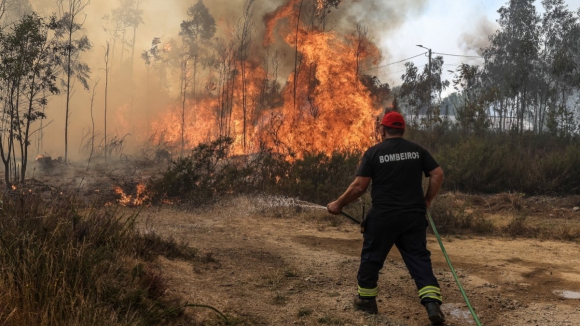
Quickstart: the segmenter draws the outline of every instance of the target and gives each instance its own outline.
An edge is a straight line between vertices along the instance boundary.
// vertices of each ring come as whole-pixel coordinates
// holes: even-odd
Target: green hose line
[[[341,211],[340,214],[346,217],[352,221],[358,224],[362,223],[361,222],[355,218],[348,214]]]
[[[441,248],[445,258],[449,266],[458,287],[470,311],[473,318],[478,326],[482,326],[473,308],[472,307],[466,294],[453,267],[440,237],[438,233],[434,222],[428,209],[427,213],[431,225],[435,235]]]

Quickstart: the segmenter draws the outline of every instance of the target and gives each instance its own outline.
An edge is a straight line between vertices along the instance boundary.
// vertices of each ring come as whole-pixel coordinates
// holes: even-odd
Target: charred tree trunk
[[[298,68],[298,52],[299,54],[298,42],[299,30],[301,14],[303,2],[303,0],[301,0],[299,7],[299,9],[297,15],[296,31],[295,38],[295,42],[294,73],[294,77],[293,102],[294,110],[296,110],[297,106],[296,98],[297,96],[297,90]]]

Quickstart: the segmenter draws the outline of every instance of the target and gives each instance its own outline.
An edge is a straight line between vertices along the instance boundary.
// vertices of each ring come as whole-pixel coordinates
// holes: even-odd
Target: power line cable
[[[367,71],[368,71],[382,68],[393,65],[395,64],[404,62],[409,60],[426,54],[428,52],[423,52],[423,53],[407,58],[399,61],[390,63],[380,66],[375,67],[368,69],[364,70]]]
[[[423,55],[427,54],[429,52],[424,52],[417,55],[398,61],[375,67],[370,68],[363,71],[367,71],[374,70],[384,68],[395,64],[402,63]],[[451,56],[459,57],[472,58],[482,58],[484,57],[478,56],[470,56],[466,55],[450,54],[446,53],[432,52],[433,54],[437,54]]]
[[[392,72],[390,72],[382,75],[390,75],[399,73],[406,72],[406,70],[400,70],[402,71]]]
[[[453,54],[443,53],[433,52],[433,54],[437,54],[451,56],[461,57],[474,58],[484,58],[480,56],[475,56],[463,55]]]

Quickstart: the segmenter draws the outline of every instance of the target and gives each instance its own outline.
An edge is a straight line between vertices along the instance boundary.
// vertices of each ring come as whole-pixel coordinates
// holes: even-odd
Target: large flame
[[[178,105],[170,107],[169,109],[161,113],[159,118],[153,120],[151,129],[154,135],[153,139],[154,143],[168,143],[180,148],[182,139],[182,127],[183,125],[184,148],[191,148],[198,144],[215,138],[218,134],[215,128],[216,116],[215,118],[214,109],[216,105],[216,100],[211,98],[206,98],[196,102],[189,100],[186,104],[186,110],[182,113],[182,107]]]
[[[374,117],[379,111],[373,105],[370,93],[362,84],[356,71],[356,56],[354,48],[331,32],[307,31],[302,29],[298,35],[299,49],[303,56],[304,68],[300,69],[297,75],[292,75],[284,92],[285,106],[278,111],[285,122],[281,128],[283,142],[298,152],[307,151],[328,151],[361,148],[371,145],[374,125]],[[294,106],[294,85],[296,85],[296,103]],[[289,44],[293,36],[288,35],[286,40]],[[309,76],[314,70],[314,78]]]
[[[297,50],[299,60],[280,93],[283,100],[272,107],[264,108],[257,105],[264,81],[269,76],[256,57],[250,56],[242,62],[236,61],[236,74],[231,75],[231,83],[235,86],[231,96],[231,120],[226,128],[219,124],[222,104],[218,99],[219,91],[207,86],[204,95],[198,94],[186,103],[185,118],[179,104],[172,106],[153,123],[151,128],[155,133],[155,142],[164,141],[177,148],[182,147],[182,131],[184,135],[184,148],[191,148],[199,143],[225,135],[234,138],[234,154],[245,154],[254,152],[264,145],[284,153],[325,152],[330,153],[335,150],[362,149],[372,144],[376,117],[382,109],[374,106],[370,92],[361,82],[359,64],[376,64],[380,59],[380,52],[376,46],[367,40],[368,45],[362,50],[357,45],[357,37],[353,35],[340,35],[335,32],[324,31],[299,18],[297,7],[301,5],[301,0],[289,0],[265,18],[266,31],[262,45],[267,46],[277,41],[282,41]],[[324,1],[318,0],[314,4],[314,9],[319,10],[324,7]],[[241,87],[243,80],[245,88]]]

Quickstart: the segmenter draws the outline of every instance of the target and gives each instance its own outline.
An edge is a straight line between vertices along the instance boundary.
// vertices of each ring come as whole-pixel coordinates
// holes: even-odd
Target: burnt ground
[[[370,316],[353,309],[351,301],[356,291],[356,276],[362,239],[358,226],[340,217],[330,217],[322,211],[298,212],[291,208],[275,209],[257,207],[252,198],[241,197],[210,209],[190,211],[170,208],[146,208],[141,213],[142,228],[188,243],[198,249],[202,262],[193,263],[160,258],[171,293],[190,303],[210,305],[225,313],[238,325],[410,325],[429,326],[424,309],[418,301],[415,287],[397,251],[393,249],[382,271],[379,283],[379,316]],[[580,292],[580,244],[576,242],[547,241],[534,239],[512,239],[493,237],[452,236],[443,238],[444,244],[469,298],[483,325],[580,325],[580,300],[560,298],[554,291],[563,290]],[[475,325],[465,304],[434,236],[430,235],[428,239],[436,274],[440,281],[445,303],[442,307],[447,316],[447,325]],[[188,308],[187,312],[203,325],[217,324],[220,319],[210,309]],[[580,213],[574,218],[580,220]]]

